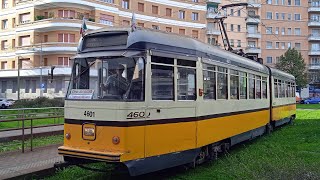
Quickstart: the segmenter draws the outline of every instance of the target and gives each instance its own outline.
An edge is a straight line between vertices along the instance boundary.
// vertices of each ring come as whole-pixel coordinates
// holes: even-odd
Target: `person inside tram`
[[[115,73],[114,74],[109,76],[107,79],[105,84],[102,84],[102,87],[104,91],[107,91],[107,94],[112,95],[123,96],[126,92],[128,88],[129,83],[128,83],[127,79],[122,76],[122,74],[125,68],[122,64],[118,64],[115,69]]]

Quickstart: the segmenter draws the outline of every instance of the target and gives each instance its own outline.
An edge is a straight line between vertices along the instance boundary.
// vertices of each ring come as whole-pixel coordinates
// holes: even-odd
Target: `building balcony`
[[[207,35],[221,35],[221,33],[219,29],[208,29],[207,31]]]
[[[320,49],[313,50],[311,49],[308,54],[309,55],[320,55]]]
[[[48,43],[44,43],[40,44],[41,43],[30,45],[20,46],[16,47],[16,54],[37,54],[41,53],[41,52],[45,54],[45,53],[64,52],[76,52],[78,43],[76,42],[69,43],[63,42],[46,42]]]
[[[309,20],[308,26],[320,26],[320,21],[318,20]]]
[[[320,63],[315,63],[317,64],[309,64],[309,70],[319,70],[320,68]]]
[[[247,32],[247,38],[250,38],[261,39],[261,33],[259,32]]]
[[[320,35],[318,34],[310,34],[308,40],[311,41],[320,41]]]
[[[260,47],[247,47],[246,49],[246,53],[253,54],[261,54],[261,50]]]
[[[320,5],[309,5],[308,10],[308,12],[320,12]]]
[[[251,8],[249,7],[254,8],[260,8],[261,6],[261,1],[259,0],[248,0],[248,8]]]
[[[258,15],[249,15],[246,19],[246,23],[249,24],[259,24],[260,22],[260,16]]]
[[[60,30],[64,29],[69,30],[80,29],[81,26],[83,22],[84,21],[80,19],[66,18],[60,18],[54,17],[52,18],[44,19],[32,21],[27,23],[20,24],[16,26],[16,31],[18,32],[22,31],[35,30],[35,29],[44,31],[51,30],[49,31],[56,30]],[[88,28],[94,30],[102,28],[111,25],[107,25],[90,21],[86,21],[86,24]]]
[[[208,0],[205,2],[210,3],[215,3],[220,4],[221,2],[221,0]]]

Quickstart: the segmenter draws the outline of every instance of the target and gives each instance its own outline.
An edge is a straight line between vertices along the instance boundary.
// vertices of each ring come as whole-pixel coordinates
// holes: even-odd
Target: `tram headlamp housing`
[[[65,136],[65,138],[69,140],[71,138],[71,134],[70,133],[66,133]]]
[[[94,136],[95,134],[95,128],[89,127],[84,127],[84,135],[87,136]]]

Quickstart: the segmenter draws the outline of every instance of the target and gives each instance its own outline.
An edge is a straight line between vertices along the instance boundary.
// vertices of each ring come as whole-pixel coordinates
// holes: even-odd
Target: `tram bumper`
[[[120,162],[120,156],[124,153],[114,152],[105,152],[90,150],[81,150],[64,146],[62,146],[58,148],[58,153],[59,155],[63,155],[64,157],[68,157],[68,159],[84,159],[96,161],[113,162]]]

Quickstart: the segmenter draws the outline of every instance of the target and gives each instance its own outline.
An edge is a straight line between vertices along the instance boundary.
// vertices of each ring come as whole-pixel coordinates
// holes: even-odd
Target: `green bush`
[[[45,16],[43,16],[39,15],[35,17],[35,20],[41,20],[45,18]]]
[[[63,98],[59,98],[51,99],[44,97],[39,97],[35,99],[25,99],[17,100],[12,107],[13,108],[33,108],[50,107],[63,107],[64,105],[64,100]]]

